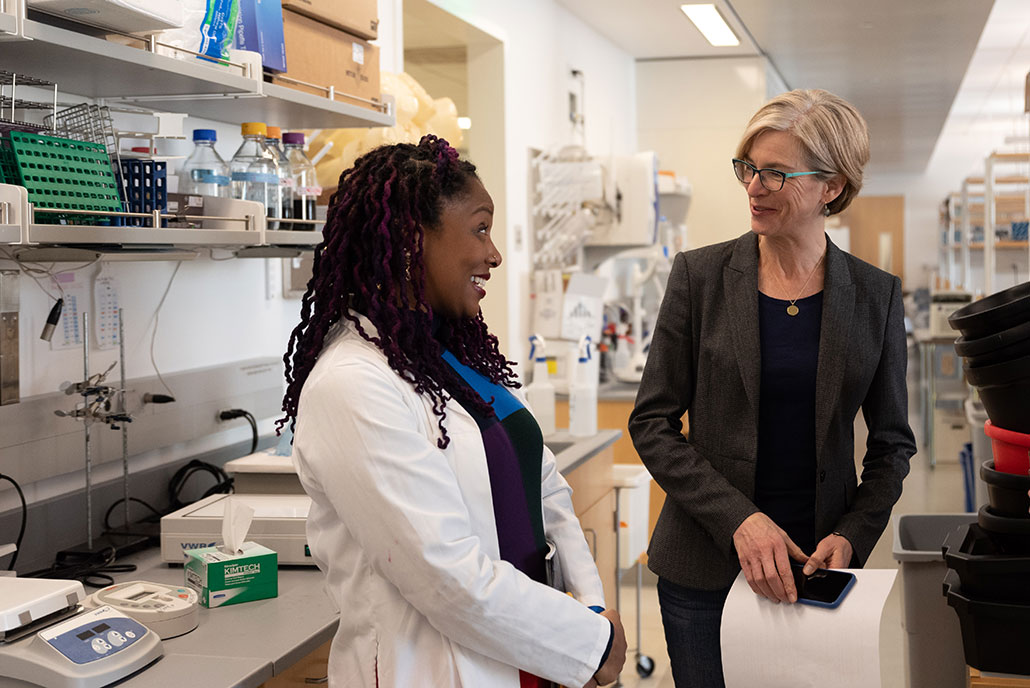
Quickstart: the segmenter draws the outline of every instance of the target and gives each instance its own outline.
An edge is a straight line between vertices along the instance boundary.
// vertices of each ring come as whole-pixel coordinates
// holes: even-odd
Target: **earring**
[[[411,267],[411,257],[409,252],[404,252],[404,273],[406,281],[410,281],[411,277],[410,271]]]
[[[823,210],[823,215],[828,217],[831,213],[830,209],[828,205],[829,204],[825,204]]]

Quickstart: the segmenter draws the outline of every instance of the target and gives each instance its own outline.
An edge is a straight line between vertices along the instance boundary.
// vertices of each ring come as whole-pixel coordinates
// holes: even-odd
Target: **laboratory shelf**
[[[215,247],[251,246],[260,244],[261,232],[253,230],[162,228],[157,229],[142,227],[111,227],[29,224],[26,239],[32,244],[97,246],[102,245],[134,246]]]
[[[392,126],[396,123],[391,109],[386,113],[264,82],[260,73],[254,78],[244,76],[240,68],[209,65],[198,59],[179,59],[27,18],[21,39],[0,41],[0,63],[7,70],[57,82],[63,92],[171,111],[187,111],[194,116],[227,122],[264,120],[282,122],[293,128],[321,128]]]
[[[1024,250],[1028,248],[1028,241],[998,240],[995,244],[995,250]],[[984,246],[982,242],[971,242],[968,247],[972,250],[983,250]],[[962,249],[962,244],[953,244],[949,246],[953,249]]]
[[[275,84],[264,83],[258,85],[262,88],[263,96],[252,93],[213,98],[195,99],[185,103],[180,99],[173,98],[149,97],[142,99],[127,96],[121,100],[152,108],[171,110],[187,109],[190,115],[218,121],[265,121],[286,123],[291,129],[312,128],[392,127],[395,123],[395,115],[378,112],[355,105],[318,96]]]
[[[21,227],[18,225],[0,225],[0,244],[11,244],[18,243],[21,238]]]
[[[322,242],[322,234],[321,229],[313,231],[273,230],[266,230],[263,243],[269,245],[304,247],[313,248]]]
[[[119,99],[129,92],[132,96],[175,95],[254,94],[256,90],[255,80],[219,67],[207,65],[200,60],[182,60],[80,33],[26,18],[24,22],[24,40],[0,43],[0,61],[6,70],[56,82],[62,91],[92,98],[108,98]]]
[[[17,33],[17,17],[14,15],[0,12],[0,33],[15,34]]]

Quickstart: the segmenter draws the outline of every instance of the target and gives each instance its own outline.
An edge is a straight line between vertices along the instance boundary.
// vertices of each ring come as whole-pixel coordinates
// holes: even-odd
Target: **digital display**
[[[151,593],[146,590],[142,590],[144,591],[139,592],[134,595],[130,596],[126,599],[130,601],[136,601],[141,599],[145,597]]]
[[[111,627],[105,623],[101,623],[91,629],[98,634],[109,629]]]
[[[77,637],[82,640],[85,640],[93,636],[95,634],[91,631],[87,630],[77,634]]]

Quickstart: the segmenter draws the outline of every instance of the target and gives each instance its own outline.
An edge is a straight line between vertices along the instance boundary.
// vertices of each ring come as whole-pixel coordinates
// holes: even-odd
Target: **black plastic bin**
[[[1030,320],[1030,282],[1025,282],[971,303],[951,314],[947,320],[953,329],[959,330],[964,337],[971,339],[981,338],[1013,327]]]
[[[1030,554],[1022,556],[1013,556],[1003,553],[989,536],[976,523],[960,526],[950,533],[942,546],[946,566],[957,574],[964,594],[981,601],[992,601],[1030,605]]]
[[[944,580],[944,592],[948,603],[958,615],[966,664],[981,671],[1030,675],[1030,605],[1024,605],[975,599],[962,590],[957,572],[949,571]]]
[[[980,478],[985,483],[992,512],[998,515],[1015,518],[1030,519],[1030,475],[1022,475],[995,470],[994,461],[983,461],[980,470]]]

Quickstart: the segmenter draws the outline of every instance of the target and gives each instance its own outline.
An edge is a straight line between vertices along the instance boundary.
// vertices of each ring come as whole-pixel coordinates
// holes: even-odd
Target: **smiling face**
[[[804,236],[814,232],[822,233],[824,226],[823,207],[839,195],[843,187],[843,176],[834,174],[830,179],[820,179],[821,175],[810,175],[785,179],[782,190],[770,192],[762,184],[756,174],[746,188],[749,199],[752,231],[763,236]],[[803,150],[797,138],[788,132],[769,130],[757,136],[750,150],[744,159],[760,169],[771,168],[787,173],[812,171],[805,163]]]
[[[426,298],[434,312],[449,318],[472,318],[479,314],[481,300],[486,294],[486,282],[490,277],[490,270],[500,264],[501,256],[491,238],[494,206],[491,197],[479,180],[472,178],[463,193],[444,201],[438,225],[425,230],[423,247],[426,278]]]

